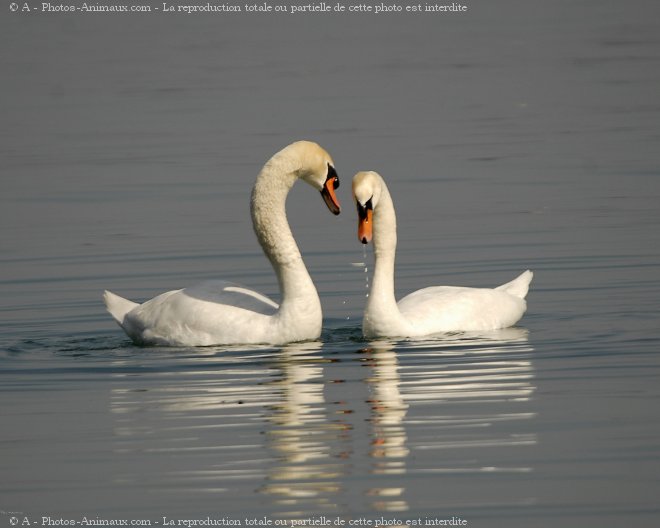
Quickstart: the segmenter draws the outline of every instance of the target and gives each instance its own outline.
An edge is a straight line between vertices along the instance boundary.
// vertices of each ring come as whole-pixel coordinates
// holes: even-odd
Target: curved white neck
[[[321,306],[317,291],[305,266],[299,250],[291,232],[286,216],[285,204],[288,193],[298,178],[295,173],[296,168],[284,152],[279,152],[265,165],[259,174],[253,189],[251,200],[251,211],[254,231],[265,254],[276,272],[281,292],[281,298],[278,316],[286,325],[287,319],[321,313]]]
[[[365,327],[374,323],[369,320],[369,314],[378,314],[377,320],[389,326],[401,324],[402,317],[397,305],[394,291],[394,268],[397,239],[396,228],[396,217],[393,203],[385,183],[381,182],[381,193],[376,207],[373,213],[373,239],[375,262],[373,280],[365,312]]]

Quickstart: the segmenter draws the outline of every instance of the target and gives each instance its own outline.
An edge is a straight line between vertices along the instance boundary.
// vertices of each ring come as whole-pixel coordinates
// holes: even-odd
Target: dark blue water
[[[406,525],[406,521],[463,518],[473,527],[655,526],[660,519],[660,354],[660,185],[659,12],[653,1],[611,5],[506,1],[491,5],[470,4],[470,15],[460,18],[342,16],[298,19],[137,16],[26,16],[5,12],[0,19],[2,83],[0,161],[0,522],[10,527],[12,517],[42,523],[41,517],[142,519],[163,525],[163,515],[175,519],[297,519],[323,516]],[[333,155],[343,184],[337,192],[345,210],[337,219],[326,212],[316,193],[298,184],[288,200],[288,218],[324,304],[324,331],[320,341],[283,347],[140,348],[133,346],[104,310],[100,295],[105,288],[137,300],[213,278],[232,279],[277,298],[277,283],[253,236],[248,213],[249,190],[262,163],[277,150],[299,137],[318,141]],[[527,313],[516,328],[484,335],[458,334],[417,341],[364,341],[359,330],[366,282],[349,189],[353,172],[374,169],[387,179],[398,213],[397,294],[432,285],[496,286],[529,268],[535,271]]]

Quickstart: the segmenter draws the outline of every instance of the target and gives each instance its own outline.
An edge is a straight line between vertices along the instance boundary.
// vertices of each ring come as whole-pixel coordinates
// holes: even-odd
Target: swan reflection
[[[406,472],[405,460],[410,451],[406,445],[407,437],[403,423],[409,406],[403,399],[400,389],[399,365],[393,342],[375,341],[364,351],[369,357],[370,374],[366,380],[371,392],[369,402],[371,413],[370,421],[372,425],[370,456],[374,459],[371,472],[375,475],[400,475]],[[367,490],[367,495],[375,498],[371,504],[375,510],[391,512],[409,510],[408,503],[401,498],[405,490],[403,486],[379,486]]]
[[[365,511],[389,512],[412,511],[424,497],[431,503],[438,498],[437,486],[443,485],[443,498],[448,499],[456,475],[507,473],[513,475],[532,471],[519,455],[520,449],[538,442],[533,427],[535,389],[531,347],[525,330],[511,329],[484,334],[459,334],[414,341],[375,340],[360,346],[345,342],[338,351],[333,344],[317,342],[294,344],[280,348],[189,351],[174,359],[163,352],[155,352],[138,367],[139,358],[119,358],[110,403],[114,417],[115,452],[122,454],[115,479],[123,485],[160,493],[218,495],[238,512],[253,511],[255,494],[266,499],[260,509],[292,518],[319,513],[343,513],[347,505],[362,501]],[[434,486],[424,486],[424,475],[432,475]],[[488,496],[490,488],[485,487],[471,496]]]
[[[278,400],[267,407],[266,419],[270,425],[266,431],[267,447],[275,460],[268,472],[265,483],[258,491],[270,496],[278,507],[293,508],[286,514],[293,515],[309,512],[335,510],[337,506],[333,498],[340,490],[339,482],[343,474],[343,465],[333,456],[332,447],[336,436],[343,434],[343,428],[332,423],[328,418],[328,413],[324,397],[324,360],[320,355],[321,343],[291,344],[282,348],[274,362],[279,374],[269,385],[278,396]]]
[[[523,473],[533,469],[512,461],[489,457],[490,448],[511,448],[536,444],[536,433],[525,432],[524,424],[535,416],[528,406],[535,389],[530,346],[526,329],[511,328],[494,332],[447,335],[425,340],[397,341],[383,340],[373,341],[365,351],[369,354],[372,374],[370,378],[373,446],[370,454],[374,459],[372,473],[380,476],[388,485],[368,490],[367,495],[374,497],[373,508],[384,511],[400,511],[410,509],[406,497],[406,484],[413,482],[412,477],[428,474]],[[459,456],[446,451],[455,449]]]

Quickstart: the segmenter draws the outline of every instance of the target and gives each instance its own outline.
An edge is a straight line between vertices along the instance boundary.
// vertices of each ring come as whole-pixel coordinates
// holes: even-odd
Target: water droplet
[[[368,268],[366,264],[367,260],[366,249],[366,245],[363,245],[363,255],[364,265],[365,281],[366,297],[369,297],[369,281]]]

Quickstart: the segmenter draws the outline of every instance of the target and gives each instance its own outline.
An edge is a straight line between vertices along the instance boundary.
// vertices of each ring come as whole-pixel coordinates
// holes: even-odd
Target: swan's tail
[[[105,304],[108,311],[121,327],[123,322],[125,315],[138,305],[138,304],[126,299],[106,290],[103,295]]]
[[[503,291],[507,293],[523,299],[526,297],[531,282],[533,277],[533,272],[527,270],[515,279],[507,283],[497,287],[496,290]]]

